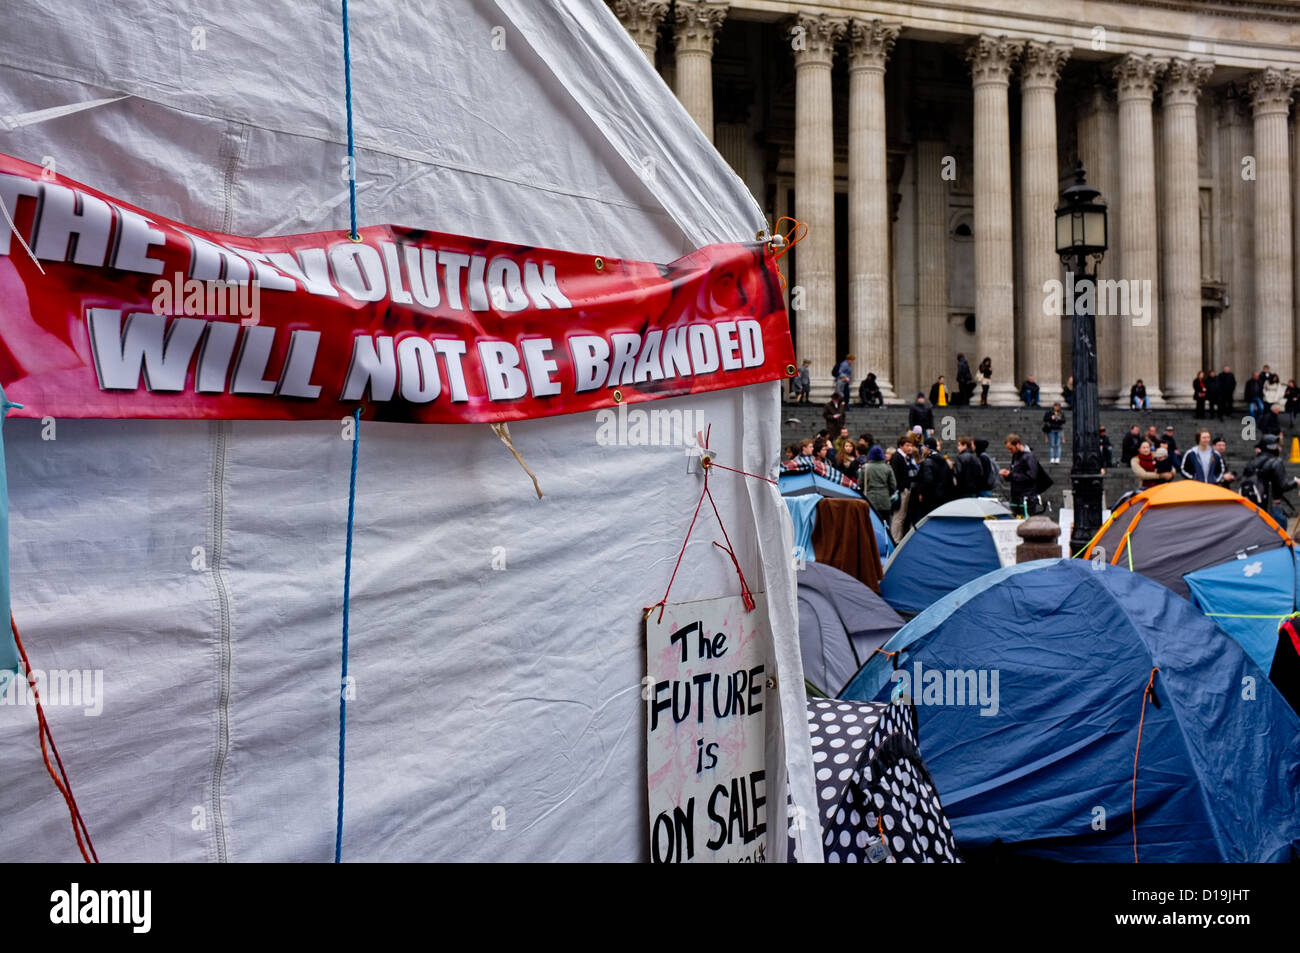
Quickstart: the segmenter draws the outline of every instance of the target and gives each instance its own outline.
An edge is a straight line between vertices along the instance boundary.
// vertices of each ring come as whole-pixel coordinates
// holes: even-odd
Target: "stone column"
[[[1100,190],[1109,207],[1109,249],[1097,269],[1098,282],[1113,279],[1121,274],[1122,246],[1119,226],[1121,210],[1118,173],[1118,121],[1112,90],[1102,84],[1102,77],[1097,76],[1097,84],[1087,99],[1079,120],[1078,132],[1079,152],[1088,174],[1088,181]],[[1119,347],[1121,331],[1118,318],[1109,317],[1095,321],[1098,361],[1098,393],[1101,404],[1126,403],[1128,388],[1120,395]]]
[[[849,171],[849,230],[850,348],[857,358],[855,372],[861,376],[874,371],[884,398],[893,399],[893,345],[890,258],[890,202],[888,192],[884,74],[886,62],[900,31],[899,25],[887,25],[878,20],[850,22]]]
[[[1164,399],[1176,407],[1194,407],[1192,381],[1205,364],[1202,356],[1200,210],[1197,108],[1200,88],[1213,72],[1212,64],[1196,60],[1175,59],[1170,62],[1162,86],[1163,180],[1164,189],[1162,215],[1165,246],[1161,253],[1165,316],[1162,388]]]
[[[728,4],[695,0],[677,0],[675,5],[676,81],[676,95],[710,141],[714,139],[712,57],[714,42],[728,10]]]
[[[971,69],[974,93],[974,195],[975,243],[976,328],[978,362],[986,354],[994,359],[994,375],[989,397],[991,403],[1007,405],[1017,402],[1014,320],[1014,293],[1008,99],[1009,79],[1013,63],[1023,47],[1023,42],[984,35],[972,42],[966,54]]]
[[[734,122],[716,122],[714,144],[718,152],[737,175],[748,184],[748,146],[749,132],[747,124]]]
[[[794,249],[796,291],[802,290],[803,306],[796,311],[797,357],[811,359],[811,394],[815,400],[827,400],[834,386],[829,368],[840,355],[835,354],[836,334],[834,196],[834,149],[831,69],[836,43],[846,32],[847,20],[820,15],[798,14],[791,34],[796,64],[795,131],[795,218],[808,224],[808,236]],[[854,374],[864,375],[861,355]]]
[[[1070,50],[1048,43],[1033,41],[1026,44],[1021,75],[1022,122],[1020,135],[1021,291],[1020,323],[1024,332],[1019,377],[1033,374],[1040,387],[1040,402],[1045,406],[1062,399],[1061,350],[1061,315],[1044,313],[1044,287],[1047,282],[1061,279],[1062,267],[1056,251],[1055,209],[1058,199],[1059,168],[1057,153],[1055,87]]]
[[[945,374],[955,384],[955,374],[944,369],[955,364],[955,356],[948,353],[948,307],[947,258],[949,206],[948,185],[942,174],[943,161],[948,150],[934,123],[916,145],[916,230],[915,234],[916,290],[915,324],[917,387],[927,391],[939,374]],[[972,373],[976,373],[983,354],[967,354]],[[979,394],[978,387],[974,395],[977,402]]]
[[[1292,244],[1293,256],[1300,247],[1300,115],[1292,119],[1291,130],[1291,147],[1290,152],[1292,181],[1291,186],[1292,212]],[[1293,310],[1293,325],[1300,329],[1300,268],[1293,268],[1293,288],[1292,292]],[[1289,372],[1282,378],[1296,377],[1300,381],[1300,332],[1294,341],[1295,353]]]
[[[1292,306],[1292,242],[1290,212],[1290,179],[1287,116],[1295,78],[1290,72],[1269,68],[1256,75],[1249,84],[1254,125],[1254,151],[1256,166],[1254,213],[1254,261],[1255,283],[1254,368],[1241,368],[1241,377],[1246,378],[1265,363],[1278,370],[1281,377],[1291,376],[1287,369],[1293,357],[1294,341]]]
[[[1129,389],[1138,378],[1144,381],[1150,407],[1165,406],[1160,386],[1160,337],[1154,137],[1152,106],[1155,85],[1166,65],[1149,55],[1127,54],[1113,69],[1119,99],[1119,141],[1120,225],[1123,247],[1121,279],[1139,290],[1142,315],[1137,315],[1135,303],[1131,296],[1127,315],[1108,315],[1109,296],[1098,295],[1098,323],[1111,320],[1120,324],[1120,400],[1127,403]]]
[[[610,5],[616,16],[651,62],[655,64],[658,32],[660,26],[668,12],[670,4],[664,0],[612,0]]]

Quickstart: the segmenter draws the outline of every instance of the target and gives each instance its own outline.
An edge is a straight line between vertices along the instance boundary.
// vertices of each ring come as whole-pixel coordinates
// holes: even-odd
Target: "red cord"
[[[740,581],[742,598],[748,612],[754,610],[755,603],[751,589],[748,585],[733,549],[718,509],[709,489],[709,478],[711,469],[715,467],[774,483],[778,482],[764,477],[716,464],[707,456],[701,461],[704,475],[704,485],[690,525],[680,551],[664,596],[660,601],[645,609],[647,616],[654,608],[659,608],[658,620],[662,622],[662,617],[672,585],[675,579],[705,498],[708,498],[727,545],[714,541],[714,545],[726,552],[731,559]],[[707,453],[708,438],[711,433],[711,424],[704,434],[696,434],[699,445]]]
[[[1134,862],[1138,863],[1137,833],[1136,822],[1136,792],[1138,756],[1140,752],[1140,748],[1146,704],[1148,697],[1152,695],[1154,678],[1159,667],[1153,667],[1146,687],[1143,693],[1142,702],[1142,708],[1139,723],[1139,729],[1135,753],[1132,787],[1132,805],[1131,812],[1132,818]]]
[[[730,556],[740,581],[742,598],[747,611],[753,611],[755,603],[731,544],[715,502],[707,487],[707,473],[706,480],[705,492],[708,497],[723,535],[726,543],[725,547],[715,541],[714,545],[722,549]]]
[[[740,566],[734,553],[730,548],[724,546],[716,541],[712,545],[714,545],[726,552],[731,559],[739,577],[741,586],[741,595],[747,611],[753,611],[755,607],[755,602],[752,593],[747,584]]]
[[[779,482],[770,478],[725,466],[710,460],[705,466],[706,468],[717,468],[768,482],[773,484],[779,486]]]
[[[69,781],[42,706],[32,670],[14,619],[11,613],[11,627],[17,648],[21,656],[28,683],[32,691],[36,709],[40,742],[46,768],[68,807],[78,847],[86,863],[100,862],[83,817],[78,807]],[[58,767],[57,775],[48,755],[51,749]]]

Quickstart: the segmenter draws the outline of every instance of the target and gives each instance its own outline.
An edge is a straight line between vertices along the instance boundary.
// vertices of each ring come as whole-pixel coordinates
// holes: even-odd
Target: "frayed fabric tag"
[[[491,423],[491,428],[510,451],[524,471],[531,479],[538,498],[542,499],[543,495],[537,477],[525,462],[514,446],[506,423]]]

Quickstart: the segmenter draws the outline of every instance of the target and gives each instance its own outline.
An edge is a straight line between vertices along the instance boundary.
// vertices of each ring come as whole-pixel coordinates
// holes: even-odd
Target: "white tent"
[[[647,836],[641,608],[661,599],[701,487],[679,448],[598,446],[594,414],[513,423],[513,442],[542,482],[543,500],[488,427],[362,424],[351,603],[351,665],[356,694],[348,715],[344,860],[646,860]],[[328,861],[334,847],[341,605],[350,451],[337,423],[58,420],[52,441],[37,420],[7,422],[14,613],[35,669],[103,671],[102,713],[54,705],[47,713],[101,859]],[[360,220],[664,263],[709,242],[751,240],[765,224],[760,211],[600,0],[447,0],[422,4],[380,0],[352,6],[351,42]],[[97,6],[52,0],[9,8],[0,38],[0,149],[182,222],[225,233],[264,235],[347,228],[342,37],[337,4],[128,0]],[[769,857],[784,857],[786,768],[796,803],[815,806],[797,632],[789,518],[775,485],[724,472],[711,485],[752,589],[766,592],[780,705],[768,719]],[[0,861],[78,859],[65,807],[42,766],[31,709],[0,706]],[[773,476],[779,453],[779,383],[693,396],[723,463]],[[697,529],[672,592],[673,602],[736,594],[732,563]],[[815,811],[797,833],[806,858],[821,857]]]

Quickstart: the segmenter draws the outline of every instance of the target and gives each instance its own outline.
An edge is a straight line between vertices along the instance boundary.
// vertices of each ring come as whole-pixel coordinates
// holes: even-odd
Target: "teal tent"
[[[1283,547],[1241,558],[1235,558],[1213,566],[1187,573],[1182,577],[1190,590],[1192,602],[1240,644],[1251,658],[1267,673],[1271,667],[1278,640],[1278,628],[1283,619],[1296,611],[1297,587],[1297,565],[1292,547]]]

